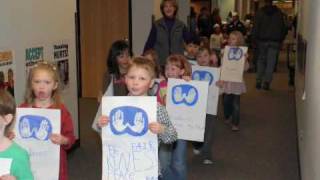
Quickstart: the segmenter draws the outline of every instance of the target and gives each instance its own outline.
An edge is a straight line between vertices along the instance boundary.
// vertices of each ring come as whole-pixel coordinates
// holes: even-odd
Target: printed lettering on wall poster
[[[13,97],[14,95],[14,76],[15,74],[13,66],[13,51],[11,50],[0,50],[0,89],[4,89],[8,91]]]
[[[36,46],[34,47],[26,48],[25,51],[26,68],[26,74],[28,75],[30,70],[33,66],[39,62],[43,61],[44,59],[44,47],[42,46]]]
[[[61,86],[62,90],[66,89],[69,85],[69,47],[68,43],[61,43],[59,44],[54,44],[53,47],[53,51],[54,61],[56,64],[60,78]]]

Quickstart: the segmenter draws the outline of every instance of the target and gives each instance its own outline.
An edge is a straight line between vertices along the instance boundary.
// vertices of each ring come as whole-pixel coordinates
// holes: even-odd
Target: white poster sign
[[[103,150],[103,161],[102,179],[105,180],[136,180],[158,179],[158,143],[157,136],[149,131],[148,124],[156,121],[157,104],[156,97],[145,97],[115,96],[113,97],[103,97],[102,102],[102,114],[109,117],[109,122],[107,126],[103,128],[101,133]]]
[[[28,108],[17,108],[17,121],[15,125],[15,137],[14,141],[28,151],[30,157],[31,169],[34,176],[35,180],[58,180],[59,174],[60,148],[60,146],[52,143],[50,139],[51,134],[55,133],[60,134],[60,125],[61,119],[60,110],[52,109]]]
[[[55,62],[57,66],[57,70],[59,74],[61,85],[61,89],[64,90],[69,87],[69,48],[69,44],[67,43],[57,43],[53,45],[53,54],[54,64]]]
[[[168,84],[166,102],[166,107],[169,114],[170,119],[174,125],[178,133],[178,139],[182,139],[196,141],[203,141],[204,135],[205,125],[205,121],[207,106],[208,86],[208,82],[198,81],[191,81],[187,82],[183,80],[177,79],[169,79]]]
[[[216,86],[216,82],[220,79],[220,68],[209,67],[201,66],[192,66],[192,79],[194,80],[203,81],[207,81],[209,84],[208,96],[207,101],[207,114],[215,115],[217,114],[217,110],[219,97],[219,87]]]
[[[27,77],[31,68],[36,64],[44,60],[44,47],[42,46],[36,46],[34,47],[30,47],[25,49],[25,53],[26,67],[26,73]]]
[[[246,54],[248,49],[247,47],[238,47],[226,46],[224,50],[224,53],[222,62],[221,73],[221,77],[220,79],[224,81],[237,82],[243,82],[243,75],[245,63]]]
[[[99,119],[99,118],[102,114],[102,103],[100,103],[96,114],[94,120],[92,124],[92,128],[97,132],[100,133],[101,129],[100,131],[100,128],[97,127],[97,123]],[[112,81],[113,83],[113,79],[111,75],[111,80],[107,89],[103,96],[113,96],[114,94],[113,85]]]
[[[12,163],[12,159],[8,158],[0,158],[0,176],[10,174],[11,165]]]

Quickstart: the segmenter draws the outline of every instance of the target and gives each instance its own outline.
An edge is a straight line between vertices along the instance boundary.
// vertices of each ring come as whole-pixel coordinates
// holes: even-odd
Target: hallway
[[[188,150],[188,179],[193,180],[280,180],[299,180],[299,171],[296,132],[296,123],[295,112],[294,91],[294,87],[288,87],[288,75],[286,65],[284,61],[285,57],[281,56],[279,65],[278,72],[274,74],[274,80],[271,86],[271,91],[259,91],[255,89],[255,73],[247,73],[245,77],[247,84],[248,92],[241,97],[241,109],[240,132],[232,132],[230,127],[223,123],[222,108],[220,108],[219,120],[215,122],[214,136],[213,155],[214,165],[202,165],[199,157],[192,154],[191,146]],[[91,128],[91,123],[95,114],[97,106],[95,99],[80,99],[80,123],[81,147],[69,154],[69,175],[71,180],[92,180],[101,179],[101,145],[99,137]]]

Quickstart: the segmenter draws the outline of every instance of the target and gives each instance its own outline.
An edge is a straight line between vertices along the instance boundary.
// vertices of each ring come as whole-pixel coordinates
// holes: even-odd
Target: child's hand
[[[15,137],[15,133],[13,131],[9,131],[8,133],[7,131],[6,137],[10,139],[11,140],[13,140]],[[0,178],[0,180],[1,180],[1,179]]]
[[[216,81],[216,86],[220,87],[221,89],[224,83],[224,81],[220,80],[218,81]]]
[[[50,139],[54,144],[61,145],[65,145],[69,143],[68,137],[67,139],[65,136],[64,136],[60,134],[52,134],[50,138]]]
[[[153,122],[149,124],[149,129],[152,133],[156,134],[160,134],[164,132],[164,126],[161,124],[157,122]]]
[[[4,176],[0,176],[0,180],[16,180],[16,178],[14,176],[10,175],[2,175]]]
[[[102,115],[99,119],[97,124],[99,128],[100,127],[101,128],[108,125],[109,121],[109,117],[108,116],[104,116]]]
[[[182,79],[186,81],[191,81],[193,79],[189,76],[182,76]]]

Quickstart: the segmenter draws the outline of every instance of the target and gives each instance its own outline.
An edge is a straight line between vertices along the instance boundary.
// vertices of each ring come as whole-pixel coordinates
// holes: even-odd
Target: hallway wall
[[[301,168],[301,174],[302,180],[316,180],[320,179],[320,145],[319,141],[320,133],[320,123],[319,119],[320,115],[320,94],[319,96],[320,88],[320,84],[318,78],[320,75],[319,66],[320,68],[320,60],[319,62],[320,52],[319,50],[320,46],[320,33],[318,30],[320,23],[320,11],[319,13],[320,1],[306,0],[304,2],[300,1],[299,26],[299,32],[306,41],[307,45],[306,64],[305,74],[299,72],[298,65],[296,72],[296,100],[297,106],[298,128],[299,144]],[[301,61],[297,58],[297,62]]]

